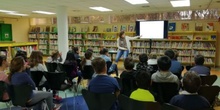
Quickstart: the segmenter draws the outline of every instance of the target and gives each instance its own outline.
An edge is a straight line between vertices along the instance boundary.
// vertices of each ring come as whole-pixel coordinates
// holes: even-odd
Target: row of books
[[[213,43],[203,42],[194,42],[193,47],[193,48],[202,49],[216,49],[215,45]]]
[[[196,55],[200,54],[205,56],[206,57],[215,57],[216,53],[216,51],[198,51],[194,50],[193,53],[195,55]]]
[[[56,45],[50,45],[49,49],[50,48],[51,49],[58,50],[58,46]]]
[[[101,42],[100,44],[100,41],[85,41],[85,45],[90,46],[100,46]]]
[[[39,45],[39,49],[48,49],[48,46],[46,45]]]
[[[104,46],[116,46],[117,44],[117,42],[113,41],[103,41]]]
[[[213,31],[214,29],[214,23],[202,23],[199,22],[195,23],[195,31],[204,31],[202,30],[207,31]],[[181,30],[184,31],[189,31],[190,24],[188,23],[182,23],[180,24],[181,26]],[[176,23],[169,23],[169,31],[176,31]]]
[[[71,39],[83,39],[83,34],[69,34],[68,38]]]
[[[101,34],[87,34],[87,39],[100,39],[101,38]]]
[[[52,39],[57,39],[58,37],[58,35],[56,34],[49,34],[49,38]]]
[[[49,43],[52,44],[57,44],[59,42],[56,40],[50,40]]]
[[[39,44],[48,44],[48,40],[40,39],[39,42]]]
[[[38,40],[36,39],[29,39],[29,42],[38,42]]]

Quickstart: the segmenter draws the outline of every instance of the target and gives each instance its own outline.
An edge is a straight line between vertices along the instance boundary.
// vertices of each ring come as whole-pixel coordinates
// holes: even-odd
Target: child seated
[[[152,66],[149,66],[148,63],[148,58],[147,54],[143,53],[145,54],[140,54],[139,57],[139,62],[136,67],[136,70],[139,71],[143,70],[144,71],[148,71],[152,74],[153,74],[153,70],[154,71]]]
[[[155,101],[154,96],[150,93],[149,88],[151,84],[151,78],[149,72],[145,71],[141,71],[139,72],[138,72],[136,76],[136,80],[138,88],[138,89],[132,92],[130,96],[130,98],[135,100],[142,101],[150,101],[154,102]]]
[[[194,59],[195,63],[195,66],[190,69],[190,71],[194,71],[199,74],[199,75],[204,76],[210,75],[210,69],[207,67],[202,64],[204,64],[204,60],[205,60],[203,55],[196,55]]]
[[[183,87],[185,90],[181,95],[177,95],[172,98],[170,102],[170,104],[180,107],[187,110],[200,110],[208,108],[210,108],[210,105],[208,101],[203,97],[198,95],[197,92],[200,87],[201,83],[201,79],[200,78],[197,74],[197,73],[190,71],[189,71],[184,74],[184,75],[182,83],[183,83]]]

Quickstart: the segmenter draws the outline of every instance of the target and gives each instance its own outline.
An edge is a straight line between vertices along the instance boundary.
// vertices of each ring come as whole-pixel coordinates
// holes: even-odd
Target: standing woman
[[[131,47],[130,40],[136,39],[140,37],[140,36],[131,37],[127,36],[126,36],[124,31],[121,31],[119,34],[119,38],[117,40],[117,45],[118,49],[115,62],[118,63],[119,60],[122,55],[123,55],[124,59],[127,58],[129,53],[131,52],[130,47]]]

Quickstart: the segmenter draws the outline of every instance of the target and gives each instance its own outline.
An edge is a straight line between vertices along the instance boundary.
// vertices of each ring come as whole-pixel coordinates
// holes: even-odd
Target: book
[[[189,23],[182,23],[181,26],[181,30],[184,31],[189,31]]]
[[[106,32],[111,32],[111,28],[106,28]]]
[[[121,27],[120,31],[127,31],[127,29],[126,25],[121,25]]]
[[[117,25],[113,25],[112,28],[113,33],[114,32],[118,32],[118,28]]]
[[[134,25],[128,25],[128,32],[133,32],[134,30]]]
[[[214,23],[206,23],[205,30],[208,31],[213,31],[214,29]]]
[[[98,26],[93,26],[93,28],[92,32],[97,32],[98,30]]]
[[[203,31],[203,24],[201,23],[195,23],[195,31]]]
[[[87,26],[85,26],[81,28],[81,32],[88,32],[89,31],[89,27]],[[93,32],[94,32],[94,31],[93,30]]]
[[[176,23],[169,23],[169,31],[175,31],[176,29]]]

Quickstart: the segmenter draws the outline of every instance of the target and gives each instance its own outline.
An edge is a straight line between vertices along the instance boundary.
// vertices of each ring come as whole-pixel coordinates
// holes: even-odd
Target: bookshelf
[[[85,47],[84,42],[85,44],[85,34],[87,33],[81,32],[71,32],[70,34],[69,32],[68,38],[69,42],[69,46],[71,50],[72,46],[79,47],[81,48],[79,48],[81,52],[80,51],[80,56],[84,56]]]
[[[202,31],[185,31],[180,32],[176,31],[177,32],[169,32],[168,37],[168,39],[163,39],[161,40],[157,39],[153,40],[152,44],[152,48],[151,52],[152,54],[156,54],[158,57],[164,54],[165,50],[170,49],[174,49],[178,50],[179,54],[178,61],[179,61],[184,65],[194,65],[194,56],[198,54],[201,54],[205,56],[205,65],[214,66],[215,68],[216,56],[216,50],[217,36],[217,32],[215,31],[206,31],[208,32]],[[138,58],[139,54],[144,53],[148,53],[149,45],[149,40],[147,39],[135,39],[137,40],[132,40],[133,58],[136,60],[138,60]]]

